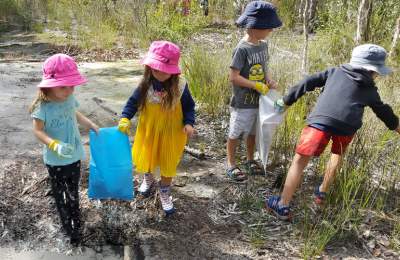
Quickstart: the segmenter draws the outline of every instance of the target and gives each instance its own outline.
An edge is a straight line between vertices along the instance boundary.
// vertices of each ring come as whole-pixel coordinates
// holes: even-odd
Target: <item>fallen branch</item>
[[[21,194],[21,196],[23,196],[29,192],[30,193],[35,191],[39,188],[38,185],[42,183],[48,179],[50,177],[47,176],[43,177],[43,178],[39,180],[34,182],[34,183],[29,186],[25,188]]]
[[[196,158],[200,160],[205,160],[206,158],[206,157],[205,153],[198,150],[194,148],[191,148],[187,146],[185,146],[184,152],[185,152]]]

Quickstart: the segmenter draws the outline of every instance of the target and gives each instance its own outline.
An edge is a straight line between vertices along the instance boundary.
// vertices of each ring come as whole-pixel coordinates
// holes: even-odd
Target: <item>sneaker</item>
[[[155,181],[153,175],[150,173],[145,173],[142,182],[138,190],[139,193],[145,197],[146,197],[150,196],[152,188],[153,188]]]
[[[326,197],[326,192],[321,192],[319,188],[320,188],[320,185],[316,186],[316,187],[314,191],[314,202],[318,205],[323,205],[325,203]]]
[[[174,209],[172,198],[170,195],[171,186],[161,186],[160,184],[160,199],[162,207],[167,216],[173,214],[175,211],[175,207]]]
[[[272,196],[267,200],[265,202],[267,210],[275,214],[279,219],[284,220],[290,220],[292,216],[291,215],[290,208],[287,206],[283,206],[279,205],[280,197],[281,196]]]

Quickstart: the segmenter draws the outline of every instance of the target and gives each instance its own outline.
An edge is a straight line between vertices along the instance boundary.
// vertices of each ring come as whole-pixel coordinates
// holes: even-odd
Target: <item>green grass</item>
[[[184,75],[188,82],[192,94],[198,103],[199,108],[202,112],[215,117],[223,113],[227,113],[227,104],[231,95],[230,91],[231,89],[228,77],[229,67],[229,63],[228,54],[231,50],[228,48],[221,51],[214,51],[198,46],[193,46],[188,53],[188,55],[184,56],[182,62]]]

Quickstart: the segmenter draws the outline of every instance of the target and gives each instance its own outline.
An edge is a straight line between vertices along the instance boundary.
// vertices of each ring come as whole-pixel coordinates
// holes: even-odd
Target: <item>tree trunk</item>
[[[362,42],[368,41],[369,37],[369,28],[370,18],[372,11],[372,0],[361,0],[358,11],[357,26],[357,31],[355,40],[356,44],[360,44]]]
[[[316,15],[317,5],[317,0],[311,0],[309,4],[308,19],[308,26],[309,32],[314,32],[315,26]]]
[[[308,50],[308,46],[309,42],[308,43],[309,33],[310,29],[309,31],[310,14],[312,13],[311,9],[317,4],[317,0],[304,0],[303,19],[303,27],[304,43],[303,47],[302,68],[302,72],[305,76],[308,72],[307,63]]]
[[[397,44],[400,37],[400,16],[397,20],[394,32],[393,39],[390,50],[389,55],[389,57],[393,57],[394,56]]]
[[[300,0],[300,3],[298,9],[298,13],[299,21],[302,17],[303,19],[304,11],[304,5],[306,0]]]

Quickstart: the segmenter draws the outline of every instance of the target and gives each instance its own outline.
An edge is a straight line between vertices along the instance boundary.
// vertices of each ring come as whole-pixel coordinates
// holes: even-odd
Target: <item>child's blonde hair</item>
[[[173,108],[175,104],[179,101],[180,97],[179,80],[179,74],[173,74],[169,79],[162,83],[164,87],[167,94],[162,99],[161,104],[163,108],[168,109]],[[145,103],[147,96],[148,89],[151,85],[151,80],[155,78],[152,75],[151,68],[146,65],[143,77],[139,85],[140,92],[140,96],[138,104],[139,110],[143,110],[145,107]]]
[[[50,100],[48,95],[50,90],[46,88],[39,88],[37,92],[37,96],[36,97],[29,108],[29,113],[33,113],[33,112],[41,103],[45,102],[49,102]]]

